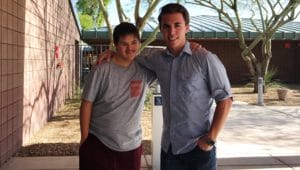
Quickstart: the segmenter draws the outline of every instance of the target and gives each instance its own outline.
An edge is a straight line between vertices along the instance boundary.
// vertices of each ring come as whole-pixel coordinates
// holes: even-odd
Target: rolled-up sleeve
[[[230,82],[228,77],[227,74],[226,70],[224,66],[217,56],[211,53],[209,53],[207,58],[207,68],[209,80],[210,88],[212,97],[214,98],[216,102],[224,100],[228,98],[232,97],[231,88]]]

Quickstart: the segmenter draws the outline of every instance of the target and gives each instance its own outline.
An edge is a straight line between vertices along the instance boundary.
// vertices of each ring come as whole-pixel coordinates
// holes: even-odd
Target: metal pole
[[[161,143],[161,139],[163,122],[162,107],[162,97],[160,93],[160,86],[158,83],[155,90],[156,91],[153,95],[153,101],[152,120],[152,169],[155,170],[160,170],[160,161]]]
[[[264,106],[263,89],[264,81],[262,77],[258,77],[258,100],[257,105],[262,106]]]

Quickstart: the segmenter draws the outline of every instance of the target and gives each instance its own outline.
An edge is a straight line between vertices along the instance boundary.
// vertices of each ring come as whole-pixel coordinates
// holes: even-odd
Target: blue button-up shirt
[[[171,144],[172,154],[180,154],[188,152],[196,147],[198,139],[209,131],[212,119],[214,113],[213,108],[213,101],[220,101],[231,97],[230,85],[226,71],[223,65],[216,55],[202,48],[192,52],[188,41],[179,56],[175,57],[167,50],[158,51],[150,56],[142,56],[137,58],[139,62],[155,72],[161,87],[163,102],[163,117],[164,121],[162,139],[162,148],[166,153]]]

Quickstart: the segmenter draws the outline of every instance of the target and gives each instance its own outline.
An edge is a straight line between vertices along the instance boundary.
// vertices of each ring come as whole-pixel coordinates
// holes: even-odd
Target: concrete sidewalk
[[[260,154],[254,154],[252,155],[242,155],[244,156],[235,155],[235,157],[218,158],[218,170],[300,170],[300,155],[276,156]],[[78,170],[78,156],[70,156],[68,157],[15,157],[2,167],[1,170]],[[151,170],[151,155],[144,155],[142,161],[141,170]]]
[[[239,102],[234,102],[233,108],[230,114],[225,127],[221,133],[217,144],[218,170],[252,170],[256,169],[271,170],[300,170],[300,107],[260,106],[247,105],[247,104]],[[71,170],[78,170],[78,156],[72,157],[15,157],[8,161],[0,170]],[[151,169],[151,155],[143,155],[142,162],[142,170],[146,170]]]
[[[218,149],[218,169],[234,170],[241,169],[241,170],[248,169],[269,169],[292,170],[300,169],[300,107],[272,106],[255,106],[240,102],[235,102],[231,112],[224,128],[220,135],[219,140],[217,145]]]

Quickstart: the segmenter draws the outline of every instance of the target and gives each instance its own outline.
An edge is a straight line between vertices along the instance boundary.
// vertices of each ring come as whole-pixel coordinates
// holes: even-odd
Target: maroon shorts
[[[141,146],[134,150],[121,152],[112,150],[106,146],[95,136],[91,134],[90,133],[88,137],[81,146],[79,150],[79,162],[80,170],[140,170],[141,159],[142,151],[142,146]]]

